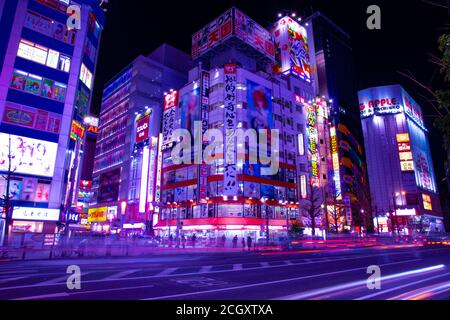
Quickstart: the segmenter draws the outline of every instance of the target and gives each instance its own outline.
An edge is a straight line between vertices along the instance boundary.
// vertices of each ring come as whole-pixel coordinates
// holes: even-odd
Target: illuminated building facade
[[[304,20],[309,24],[313,33],[317,74],[315,86],[319,96],[326,96],[332,98],[332,107],[330,121],[330,142],[332,161],[331,173],[333,177],[333,182],[327,192],[328,203],[332,203],[336,200],[343,209],[340,228],[345,226],[354,228],[371,226],[371,207],[367,174],[362,143],[362,132],[359,113],[357,92],[354,77],[351,40],[349,35],[321,12],[316,12]]]
[[[164,43],[147,57],[141,56],[137,58],[106,85],[103,92],[100,120],[93,171],[93,198],[88,215],[88,221],[91,225],[94,232],[116,232],[120,229],[127,229],[127,233],[140,233],[146,230],[147,224],[151,217],[152,197],[151,182],[156,183],[154,173],[148,170],[155,171],[156,159],[164,93],[169,92],[171,88],[179,87],[187,81],[187,72],[191,66],[190,56]]]
[[[188,83],[178,90],[178,103],[167,108],[163,119],[161,152],[158,161],[157,172],[161,173],[161,181],[157,184],[158,219],[154,221],[156,230],[163,235],[181,232],[189,234],[195,233],[201,239],[222,237],[247,236],[257,239],[264,237],[267,226],[272,236],[286,231],[286,227],[294,221],[303,222],[303,208],[312,183],[322,190],[328,182],[328,157],[325,137],[323,128],[328,127],[328,104],[322,99],[316,99],[313,83],[312,67],[314,60],[307,30],[289,17],[284,17],[276,23],[271,31],[264,29],[236,8],[231,8],[192,36],[192,55],[198,66],[190,71]],[[279,130],[279,146],[270,154],[279,156],[279,165],[274,172],[267,173],[268,166],[258,159],[263,143],[262,137],[227,138],[227,132],[245,131],[251,129]],[[173,156],[178,156],[178,141],[171,138],[176,129],[182,129],[193,137],[190,151],[183,153],[182,163],[176,162]],[[215,132],[219,136],[217,156],[212,163],[206,163],[201,155],[211,141],[201,136],[208,132]],[[270,147],[276,143],[272,136],[268,139]],[[323,219],[318,218],[317,226],[323,225]]]
[[[73,169],[79,161],[82,153],[84,135],[83,120],[88,113],[91,99],[101,34],[105,20],[104,12],[96,0],[33,0],[7,1],[1,0],[0,5],[0,63],[1,69],[0,88],[0,170],[3,175],[8,169],[8,146],[11,146],[13,176],[10,185],[10,194],[13,203],[11,233],[32,232],[55,233],[57,221],[66,222],[70,218],[65,215],[73,204],[68,203],[69,191],[75,191],[71,186],[79,181],[79,170]],[[71,29],[67,27],[68,16],[67,7],[72,4],[80,6],[81,20],[80,29]],[[0,178],[0,195],[5,193],[6,181]]]
[[[409,234],[415,231],[429,232],[443,231],[442,215],[428,139],[428,132],[424,125],[422,109],[400,85],[385,86],[370,88],[359,92],[359,97],[363,130],[365,143],[372,203],[378,214],[376,219],[384,231],[395,229]]]

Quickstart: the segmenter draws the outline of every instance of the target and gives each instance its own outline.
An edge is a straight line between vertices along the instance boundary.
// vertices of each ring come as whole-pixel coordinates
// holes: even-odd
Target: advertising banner
[[[18,104],[7,102],[3,116],[3,122],[19,126],[26,127],[34,129],[51,133],[59,134],[61,126],[61,121],[62,117],[60,115],[42,110],[20,105]]]
[[[359,92],[360,111],[362,119],[370,117],[374,115],[395,114],[403,112],[402,99],[402,92],[399,86],[395,85],[393,86],[386,86],[367,89]]]
[[[311,65],[307,32],[305,28],[301,26],[295,21],[288,17],[284,17],[277,22],[274,28],[273,32],[275,43],[275,48],[276,62],[275,71],[278,73],[293,73],[311,83]]]
[[[88,222],[105,222],[107,221],[107,217],[108,207],[102,207],[98,208],[88,209]]]
[[[165,96],[164,101],[164,110],[162,120],[162,129],[163,139],[162,143],[163,147],[163,150],[165,150],[172,147],[173,143],[172,139],[172,135],[175,129],[176,122],[175,117],[176,119],[176,108],[179,102],[179,93],[176,91],[172,91]]]
[[[202,71],[201,76],[201,107],[202,129],[202,136],[204,136],[209,127],[209,101],[210,79],[210,75],[207,71]],[[208,183],[207,180],[208,170],[208,166],[203,162],[200,167],[199,174],[199,200],[202,204],[206,203]],[[203,141],[202,148],[203,152],[207,146],[207,142]]]
[[[100,184],[98,198],[98,203],[106,202],[110,202],[117,201],[118,197],[120,181],[121,170],[122,169],[118,168],[111,171],[104,173],[100,176]]]
[[[208,24],[201,30],[195,33],[192,37],[192,58],[195,59],[220,43],[231,36],[233,31],[233,12],[230,8],[229,10]]]
[[[150,117],[151,116],[147,115],[142,118],[136,121],[136,143],[139,143],[144,141],[148,139],[149,137],[149,125]]]
[[[194,125],[196,121],[200,121],[200,98],[199,100],[200,94],[200,88],[196,88],[191,91],[186,93],[182,96],[180,100],[181,116],[181,128],[188,130],[191,134],[193,138],[194,135]]]
[[[319,164],[318,136],[317,121],[317,109],[315,105],[305,104],[307,112],[307,132],[309,137],[309,141],[308,156],[310,164],[310,168],[311,182],[313,187],[320,187]]]
[[[14,207],[13,210],[12,219],[15,220],[38,221],[59,221],[60,211],[59,209],[32,208],[22,207]]]
[[[272,92],[271,90],[250,80],[247,80],[247,117],[248,123],[250,128],[257,130],[264,129],[269,129],[273,128],[273,119]]]
[[[240,39],[247,43],[260,52],[264,54],[273,60],[275,59],[274,40],[271,33],[267,30],[255,22],[247,16],[237,9],[235,9],[234,30],[235,35]]]
[[[226,196],[236,196],[238,193],[237,171],[236,158],[234,135],[237,124],[237,116],[236,109],[237,99],[236,95],[237,87],[237,66],[234,64],[227,64],[224,66],[225,88],[225,93],[224,128],[226,135],[224,143],[225,160],[224,181],[224,187],[223,194]]]
[[[28,174],[38,176],[53,177],[58,145],[52,142],[28,138],[20,136],[10,135],[4,133],[0,133],[0,171],[7,171],[9,162],[8,156],[9,154],[9,136],[11,139],[11,170],[20,174]]]

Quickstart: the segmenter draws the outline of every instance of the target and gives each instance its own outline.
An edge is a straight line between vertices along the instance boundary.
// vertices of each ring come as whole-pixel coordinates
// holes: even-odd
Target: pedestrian
[[[232,242],[233,244],[233,248],[237,248],[238,238],[238,237],[236,234],[235,237],[234,237]]]
[[[243,249],[244,252],[246,248],[246,243],[245,238],[242,238],[241,242]]]
[[[252,245],[253,240],[252,239],[250,236],[248,236],[247,241],[248,250],[251,251]]]
[[[192,246],[195,247],[196,239],[196,234],[194,233],[192,237]]]
[[[182,236],[182,244],[184,250],[186,246],[186,238],[184,234]]]
[[[225,233],[222,237],[222,246],[225,247],[226,239]]]
[[[173,242],[173,238],[172,234],[170,234],[169,239],[169,246],[171,249]]]

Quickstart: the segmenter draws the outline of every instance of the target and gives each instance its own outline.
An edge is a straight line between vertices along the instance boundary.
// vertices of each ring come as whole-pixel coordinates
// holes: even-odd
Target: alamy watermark
[[[261,129],[257,130],[253,129],[241,129],[225,130],[225,138],[223,130],[217,129],[209,129],[202,135],[202,122],[197,120],[194,124],[193,135],[189,130],[183,129],[178,129],[174,130],[171,137],[172,141],[176,143],[171,153],[173,165],[186,164],[211,165],[222,160],[225,166],[234,165],[238,165],[251,164],[261,164],[261,175],[265,176],[269,176],[277,174],[279,169],[279,157],[280,144],[279,139],[280,135],[278,129]],[[246,143],[248,146],[248,157],[246,150]]]

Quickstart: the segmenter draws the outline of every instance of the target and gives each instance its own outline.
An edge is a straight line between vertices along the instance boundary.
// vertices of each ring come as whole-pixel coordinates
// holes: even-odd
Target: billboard
[[[237,124],[237,118],[236,114],[237,104],[237,64],[225,64],[224,69],[225,84],[224,111],[225,115],[224,120],[224,130],[226,134],[224,145],[225,159],[224,182],[224,187],[223,194],[226,196],[236,196],[238,193],[237,171],[236,158],[236,153],[234,149],[234,143],[235,131]]]
[[[73,119],[71,127],[70,138],[76,141],[84,138],[85,129],[83,125],[82,125],[78,122],[74,120]]]
[[[417,186],[427,191],[436,192],[436,183],[431,154],[427,134],[416,122],[409,118],[408,118],[407,123],[411,143],[412,161],[414,164],[414,169]]]
[[[337,135],[336,130],[336,126],[335,128],[334,126],[330,128],[331,148],[332,159],[332,163],[334,175],[335,192],[335,196],[337,200],[342,200],[341,178],[340,177],[340,167],[339,152]]]
[[[144,141],[148,139],[149,137],[149,127],[150,115],[147,115],[142,118],[139,118],[136,122],[136,143],[139,143]]]
[[[267,30],[255,22],[247,16],[237,9],[235,9],[234,22],[234,32],[237,37],[245,42],[260,52],[264,54],[274,60],[275,58],[274,40],[271,33]]]
[[[233,9],[229,9],[224,13],[220,16],[208,24],[203,28],[192,36],[192,58],[194,59],[198,57],[211,49],[223,41],[231,36],[233,32]]]
[[[56,143],[19,136],[0,133],[0,171],[7,171],[9,163],[8,157],[9,153],[9,136],[11,139],[11,170],[19,174],[27,174],[46,177],[53,177],[58,146],[58,144]]]
[[[318,142],[319,136],[317,126],[317,106],[315,105],[305,104],[305,108],[307,111],[307,131],[309,139],[308,157],[310,166],[311,183],[313,187],[320,187],[319,164],[319,157]]]
[[[273,29],[273,34],[275,42],[275,56],[276,58],[275,73],[292,73],[297,75],[308,82],[311,82],[311,64],[309,50],[308,37],[306,29],[289,17],[284,17],[276,23]]]
[[[200,88],[198,87],[181,96],[180,102],[181,114],[181,128],[186,129],[194,136],[194,126],[195,122],[200,120]]]
[[[104,173],[100,176],[100,184],[98,198],[98,203],[109,202],[113,202],[118,200],[121,171],[122,169],[118,168],[111,171]]]
[[[385,115],[401,113],[403,112],[403,106],[402,91],[400,86],[396,85],[387,86],[371,88],[358,92],[359,98],[361,118],[363,119],[376,115]]]
[[[169,147],[172,142],[172,135],[175,129],[176,121],[175,116],[176,118],[176,108],[178,105],[179,95],[177,91],[173,91],[165,96],[164,101],[164,110],[162,120],[162,140],[163,150]]]
[[[255,22],[236,8],[231,8],[203,28],[192,36],[192,58],[195,59],[232,37],[238,38],[248,45],[255,49],[272,60],[275,60],[275,53],[273,37],[270,32]]]
[[[273,126],[273,116],[272,95],[272,91],[269,89],[252,81],[247,80],[247,120],[250,128],[257,130],[262,129],[271,129]]]
[[[105,222],[107,221],[107,217],[108,207],[102,207],[98,208],[88,209],[88,222]]]
[[[15,220],[38,221],[59,221],[60,211],[59,209],[34,208],[22,207],[14,207],[13,210],[12,219]]]
[[[14,103],[7,102],[5,108],[5,113],[4,111],[2,122],[33,129],[41,131],[45,131],[51,133],[59,134],[61,126],[62,117],[61,115],[42,110],[29,107]]]
[[[164,109],[165,111],[169,109],[174,108],[178,105],[178,93],[177,91],[173,91],[165,95],[164,100]]]
[[[209,102],[210,80],[210,75],[207,71],[202,71],[201,75],[201,107],[202,129],[202,135],[205,135],[209,127]],[[204,163],[200,166],[199,175],[199,193],[198,191],[199,200],[202,204],[206,203],[208,183],[207,179],[208,173],[208,166]],[[202,150],[205,150],[207,147],[207,142],[203,140]]]

